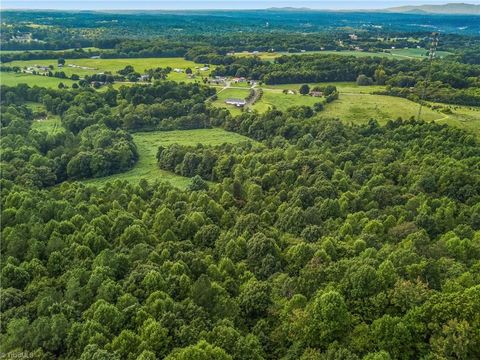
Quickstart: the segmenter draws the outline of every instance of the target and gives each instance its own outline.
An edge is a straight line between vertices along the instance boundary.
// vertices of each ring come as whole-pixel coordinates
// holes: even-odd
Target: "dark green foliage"
[[[247,114],[227,120],[223,126],[263,141],[261,145],[247,144],[189,148],[175,145],[158,149],[159,166],[195,178],[191,191],[183,191],[164,184],[114,182],[100,188],[70,182],[41,192],[28,182],[2,177],[2,314],[1,341],[3,352],[23,350],[75,359],[191,359],[258,359],[297,358],[400,359],[430,357],[477,358],[480,339],[475,329],[480,326],[478,262],[480,258],[479,147],[473,136],[448,127],[418,122],[394,121],[381,128],[374,122],[353,128],[336,121],[273,111],[263,115]],[[32,114],[26,107],[4,106],[2,144],[29,140],[24,147],[7,147],[2,159],[7,169],[26,156],[37,169],[48,163],[49,143],[41,143],[42,136],[28,129]],[[70,138],[80,151],[71,158],[90,171],[94,157],[129,143],[127,133],[92,124]],[[97,108],[94,97],[78,105]],[[205,179],[219,181],[208,187]]]

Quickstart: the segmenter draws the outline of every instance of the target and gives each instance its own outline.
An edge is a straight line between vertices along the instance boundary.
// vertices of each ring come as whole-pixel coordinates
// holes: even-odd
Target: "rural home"
[[[243,99],[233,98],[229,98],[225,100],[225,103],[230,105],[234,105],[238,107],[242,107],[246,105],[246,101]]]
[[[246,80],[246,78],[244,77],[236,77],[232,78],[232,81],[237,82],[245,82]]]
[[[317,91],[312,91],[308,94],[311,96],[316,97],[321,97],[323,96],[323,92]]]

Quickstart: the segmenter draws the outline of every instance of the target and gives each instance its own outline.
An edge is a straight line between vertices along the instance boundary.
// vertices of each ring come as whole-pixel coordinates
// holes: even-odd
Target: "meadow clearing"
[[[52,134],[63,131],[64,129],[61,124],[61,121],[59,116],[55,115],[48,115],[47,119],[35,120],[32,123],[32,129],[40,131],[44,131],[49,133]]]
[[[190,178],[183,177],[167,171],[159,169],[156,158],[159,145],[166,146],[176,143],[187,146],[194,146],[198,144],[202,144],[208,146],[213,146],[220,145],[224,143],[238,143],[244,141],[253,141],[244,136],[217,128],[212,129],[180,130],[172,131],[137,132],[133,134],[134,141],[137,147],[139,155],[139,159],[132,169],[126,172],[112,175],[105,177],[86,180],[84,182],[88,184],[102,185],[110,181],[121,180],[136,182],[141,178],[145,178],[150,181],[167,181],[179,188],[186,188],[191,181]]]
[[[419,59],[426,58],[428,50],[421,48],[409,48],[407,49],[389,49],[388,52],[371,52],[367,51],[345,50],[338,51],[334,50],[304,51],[306,52],[260,52],[256,53],[248,52],[243,52],[235,53],[235,56],[245,57],[246,56],[257,56],[264,60],[272,61],[276,58],[285,55],[306,55],[319,54],[330,55],[332,54],[337,55],[361,57],[379,57],[411,59]],[[452,53],[443,51],[437,51],[437,57],[442,58]]]
[[[66,59],[65,66],[58,68],[57,59],[18,61],[13,61],[8,63],[9,66],[18,66],[22,68],[26,67],[41,66],[45,66],[54,65],[54,71],[63,71],[68,77],[75,73],[82,78],[86,75],[91,75],[103,72],[110,72],[113,74],[129,65],[133,66],[135,70],[141,74],[145,72],[147,69],[171,67],[173,69],[181,69],[184,71],[180,73],[173,71],[168,75],[168,79],[176,81],[194,81],[185,74],[185,69],[190,67],[195,75],[204,76],[209,75],[210,71],[201,71],[195,68],[201,68],[203,65],[177,57],[173,58],[132,58],[110,59],[93,59],[89,58],[81,59]],[[68,65],[79,66],[79,67],[71,67]],[[85,67],[89,69],[78,68],[80,67]]]
[[[52,77],[28,74],[23,73],[5,72],[0,72],[0,84],[2,85],[15,86],[22,83],[26,84],[32,87],[35,86],[50,88],[58,88],[59,83],[63,83],[65,85],[70,86],[75,82],[69,79],[63,79]]]

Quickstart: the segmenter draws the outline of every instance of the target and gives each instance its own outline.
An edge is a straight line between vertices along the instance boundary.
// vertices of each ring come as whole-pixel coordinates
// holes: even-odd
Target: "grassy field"
[[[197,71],[194,67],[202,67],[200,65],[182,58],[141,58],[133,59],[129,58],[117,59],[88,59],[67,59],[65,64],[62,68],[58,68],[56,59],[42,60],[14,61],[9,63],[9,66],[29,67],[37,65],[44,66],[54,65],[54,71],[64,71],[67,76],[74,74],[81,76],[109,71],[115,73],[128,65],[132,65],[137,72],[144,73],[145,70],[160,67],[167,67],[183,69],[190,67],[195,74]],[[177,81],[193,81],[184,73],[177,73],[172,71],[167,78]],[[209,71],[198,71],[200,76],[205,76],[209,74]],[[84,69],[67,66],[73,65],[90,68],[91,69]]]
[[[427,50],[422,48],[418,49],[419,48],[411,48],[407,49],[393,49],[389,51],[395,56],[410,58],[425,58],[429,55],[427,55]],[[442,58],[449,55],[452,55],[452,53],[444,51],[437,51],[436,53],[436,57],[438,58]]]
[[[418,109],[418,104],[409,100],[403,98],[380,95],[364,94],[346,94],[340,92],[339,99],[331,103],[326,105],[325,110],[322,114],[326,116],[338,118],[345,122],[362,123],[374,118],[380,123],[384,123],[392,119],[396,119],[400,117],[404,119],[408,119],[417,115]],[[426,107],[423,112],[423,119],[427,121],[438,120],[446,116]]]
[[[310,96],[305,96],[298,94],[283,94],[281,89],[264,89],[263,95],[261,99],[251,107],[260,112],[266,111],[270,108],[275,107],[280,110],[284,111],[293,106],[302,106],[300,105],[313,106],[316,102],[321,102],[323,98],[312,97]]]
[[[330,104],[327,104],[322,115],[330,117],[339,118],[348,123],[363,123],[373,118],[383,124],[391,119],[417,117],[419,104],[403,98],[372,94],[373,92],[383,90],[384,86],[359,86],[352,82],[331,83],[336,86],[340,93],[339,99]],[[470,131],[480,137],[480,108],[431,103],[444,108],[449,108],[453,113],[448,114],[425,107],[422,112],[422,119],[452,125]],[[321,99],[307,96],[282,94],[282,89],[298,90],[301,84],[283,84],[281,85],[262,85],[264,92],[263,97],[252,108],[262,113],[274,106],[282,111],[292,106],[303,105],[311,106]],[[246,90],[240,89],[229,89],[219,93],[219,100],[215,101],[214,105],[227,108],[235,115],[240,113],[239,109],[227,106],[224,102],[224,98],[246,96]],[[315,84],[311,83],[311,87],[316,85],[325,86],[327,83]]]
[[[76,50],[73,48],[69,48],[71,49],[57,50],[28,50],[29,53],[37,53],[48,52],[61,53]],[[0,55],[5,54],[17,53],[28,52],[25,50],[0,50]],[[86,47],[82,49],[85,51],[96,51],[101,50],[101,49],[94,47]]]
[[[150,181],[161,180],[170,182],[177,187],[184,188],[190,183],[190,179],[165,171],[159,169],[157,164],[156,157],[157,150],[160,145],[166,146],[175,143],[183,145],[195,145],[199,143],[212,146],[219,145],[225,143],[236,143],[249,140],[247,137],[216,128],[214,129],[204,129],[162,132],[160,131],[135,133],[133,136],[139,152],[139,159],[134,168],[124,173],[117,174],[102,178],[86,180],[85,183],[98,185],[102,185],[109,181],[122,180],[137,182],[143,177]]]
[[[332,85],[336,86],[340,93],[360,93],[369,94],[378,91],[384,90],[385,87],[376,85],[368,86],[359,86],[354,82],[336,82],[332,83],[308,83],[311,89],[316,86],[321,86]],[[260,86],[266,90],[273,89],[289,89],[293,90],[298,91],[302,83],[297,84],[289,84],[269,85],[263,84],[265,85]]]
[[[52,134],[63,131],[63,126],[62,128],[60,117],[58,116],[49,115],[47,119],[43,120],[37,120],[33,121],[32,125],[32,129],[35,129],[41,131],[45,131]]]
[[[427,50],[414,48],[407,49],[392,49],[387,52],[372,52],[364,51],[344,50],[340,51],[328,50],[316,51],[296,52],[292,53],[286,52],[259,52],[258,54],[254,54],[250,52],[245,52],[235,53],[235,56],[243,57],[256,55],[262,59],[271,61],[277,57],[284,55],[299,55],[322,54],[329,55],[327,54],[343,55],[347,56],[364,57],[374,56],[379,57],[402,58],[412,58],[410,59],[418,58],[418,59],[426,57]],[[443,51],[437,51],[437,57],[441,58],[451,54],[451,53]]]
[[[232,114],[237,115],[241,113],[241,109],[233,105],[225,104],[225,100],[229,98],[233,98],[244,99],[249,95],[250,91],[248,88],[243,89],[233,88],[228,88],[224,90],[218,90],[217,96],[217,100],[213,101],[212,104],[217,107],[224,107],[229,109]]]
[[[480,108],[461,106],[450,106],[449,108],[452,110],[453,114],[444,115],[444,117],[435,122],[442,124],[446,124],[464,129],[477,135],[480,140]]]
[[[331,83],[336,86],[340,93],[339,99],[325,106],[323,115],[340,119],[348,122],[359,123],[366,122],[372,118],[377,119],[381,124],[389,120],[399,118],[408,119],[418,114],[418,104],[406,99],[395,97],[371,94],[375,91],[383,90],[383,86],[359,86],[352,82],[344,82],[342,83]],[[273,106],[283,111],[290,107],[303,105],[312,106],[323,99],[309,96],[303,96],[298,94],[283,94],[282,89],[298,90],[301,84],[285,84],[281,85],[263,85],[263,97],[251,108],[263,113]],[[234,97],[241,98],[247,96],[248,90],[230,88],[219,93],[218,98],[213,104],[220,107],[226,107],[235,115],[240,114],[240,110],[232,106],[228,106],[224,102],[225,98]],[[447,116],[440,112],[425,108],[423,112],[423,118],[428,121],[439,120]],[[325,86],[326,82],[321,84],[310,84],[311,87],[318,85]]]
[[[16,86],[17,84],[24,83],[30,86],[37,86],[51,88],[58,88],[58,84],[61,82],[67,86],[71,86],[74,82],[74,81],[67,79],[58,79],[60,78],[41,76],[28,74],[8,72],[0,72],[0,85]]]

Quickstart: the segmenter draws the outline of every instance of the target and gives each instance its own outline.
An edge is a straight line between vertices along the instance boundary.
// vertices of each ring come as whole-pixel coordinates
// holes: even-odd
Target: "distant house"
[[[89,57],[92,59],[100,59],[100,56],[91,56],[93,57]]]
[[[207,66],[203,66],[205,67],[202,67],[198,70],[203,71],[208,71],[209,69],[209,67]]]
[[[315,97],[322,97],[324,95],[323,92],[317,91],[311,91],[309,94],[310,96]]]
[[[226,104],[233,105],[238,107],[242,107],[246,105],[246,101],[244,99],[232,98],[228,98],[230,99],[226,99],[225,102]]]
[[[287,89],[287,94],[294,95],[295,93],[296,92],[290,89],[288,91]]]
[[[150,75],[146,74],[142,75],[141,75],[139,79],[141,81],[150,81]]]
[[[237,82],[245,82],[246,80],[246,78],[244,77],[236,77],[232,78],[232,81]]]
[[[176,68],[172,70],[175,72],[178,73],[183,73],[183,69],[177,68]]]
[[[12,36],[12,41],[22,43],[27,43],[37,39],[32,39],[32,37],[31,33],[26,33],[24,34],[19,34],[15,36]]]
[[[355,34],[349,34],[350,39],[355,41],[358,40],[358,36]]]
[[[299,52],[304,53],[307,51],[302,49],[302,50]]]

